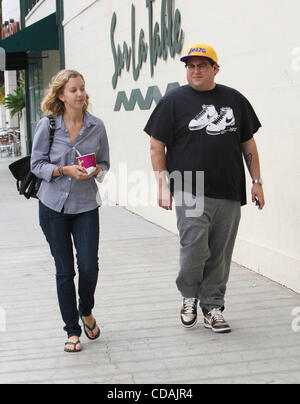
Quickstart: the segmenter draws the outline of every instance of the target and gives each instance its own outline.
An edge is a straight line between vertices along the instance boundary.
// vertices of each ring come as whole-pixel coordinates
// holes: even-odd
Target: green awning
[[[29,26],[1,41],[0,42],[0,46],[6,50],[6,53],[20,53],[28,51],[57,50],[59,49],[58,34],[58,28],[56,22],[56,13],[53,13],[45,18]]]
[[[45,18],[0,41],[0,47],[6,50],[6,58],[7,70],[17,70],[17,67],[20,68],[20,60],[23,60],[22,68],[26,68],[27,63],[24,59],[24,54],[30,51],[59,50],[58,28],[56,18],[56,13],[53,13]]]

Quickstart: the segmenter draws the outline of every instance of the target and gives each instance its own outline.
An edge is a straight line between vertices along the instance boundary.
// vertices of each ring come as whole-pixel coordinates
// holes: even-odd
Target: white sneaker
[[[218,135],[226,133],[228,131],[236,130],[236,127],[234,130],[233,127],[235,124],[235,120],[232,108],[228,107],[225,107],[221,108],[220,114],[213,122],[208,125],[206,130],[208,135]]]
[[[201,112],[190,122],[189,127],[190,131],[195,131],[200,130],[204,128],[212,122],[218,117],[218,114],[214,106],[215,105],[203,105],[202,108],[203,108]]]

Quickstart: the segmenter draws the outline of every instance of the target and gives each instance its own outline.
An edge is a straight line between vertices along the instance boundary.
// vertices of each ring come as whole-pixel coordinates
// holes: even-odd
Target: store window
[[[30,119],[31,133],[34,134],[35,132],[36,126],[38,122],[42,117],[41,104],[43,97],[43,82],[42,65],[42,61],[41,54],[30,54],[29,71],[29,86],[30,108]]]

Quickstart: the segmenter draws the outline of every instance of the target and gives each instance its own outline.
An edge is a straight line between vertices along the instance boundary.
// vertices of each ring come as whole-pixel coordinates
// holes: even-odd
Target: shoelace
[[[191,298],[187,298],[185,299],[183,304],[185,313],[189,314],[193,314],[195,311],[195,307],[197,303],[197,299]]]
[[[195,117],[195,120],[199,120],[204,115],[207,113],[207,106],[203,106],[203,110]]]
[[[226,113],[227,112],[221,112],[221,113],[213,122],[213,124],[219,124],[224,117],[225,117]]]
[[[213,309],[212,311],[207,314],[211,315],[211,317],[212,321],[217,322],[225,322],[224,318],[220,309]]]

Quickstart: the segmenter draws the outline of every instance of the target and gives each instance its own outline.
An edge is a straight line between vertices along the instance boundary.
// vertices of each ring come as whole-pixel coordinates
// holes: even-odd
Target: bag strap
[[[54,139],[56,127],[56,122],[54,117],[52,116],[48,116],[48,118],[50,122],[50,133],[49,152],[49,154],[54,140]]]

